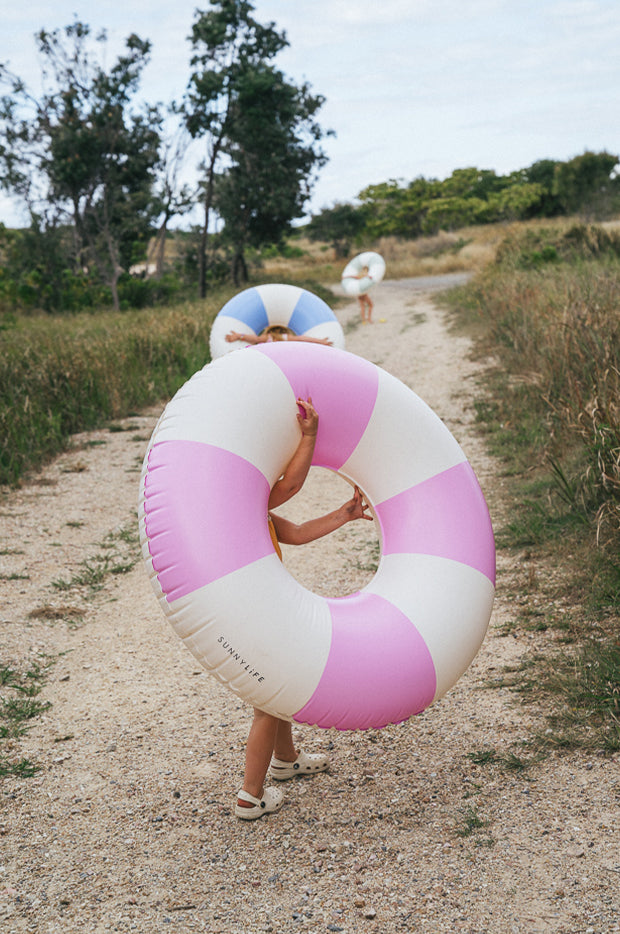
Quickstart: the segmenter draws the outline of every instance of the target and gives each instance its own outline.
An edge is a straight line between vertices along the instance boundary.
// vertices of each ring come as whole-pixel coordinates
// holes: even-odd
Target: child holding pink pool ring
[[[237,796],[235,814],[239,819],[252,820],[279,810],[283,802],[283,794],[279,788],[263,786],[268,770],[271,778],[277,781],[314,774],[326,770],[329,764],[326,755],[297,751],[293,741],[291,723],[255,708],[253,720],[246,746],[244,783]],[[306,400],[298,399],[297,404],[302,411],[296,415],[303,433],[299,445],[281,477],[272,488],[268,503],[268,520],[274,546],[281,559],[278,542],[293,545],[305,544],[333,532],[348,522],[358,519],[372,520],[372,516],[365,514],[368,507],[364,502],[360,491],[356,486],[352,498],[334,511],[303,523],[296,524],[270,511],[290,499],[302,488],[311,465],[318,428],[319,418],[310,398]]]

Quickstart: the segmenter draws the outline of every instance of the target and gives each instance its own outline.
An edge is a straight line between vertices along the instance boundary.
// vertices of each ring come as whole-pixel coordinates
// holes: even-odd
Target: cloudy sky
[[[306,81],[327,100],[320,114],[321,125],[337,134],[324,142],[330,160],[322,170],[309,209],[315,212],[338,201],[352,201],[365,186],[393,179],[445,178],[456,168],[475,166],[504,174],[544,158],[566,160],[586,150],[620,152],[620,2],[612,0],[347,0],[254,0],[255,16],[262,22],[272,21],[287,34],[290,45],[278,58],[277,65],[296,82]],[[187,39],[197,9],[209,8],[198,0],[99,0],[97,5],[79,0],[32,1],[26,4],[11,4],[3,12],[0,59],[36,90],[40,85],[40,69],[33,37],[37,30],[64,27],[76,17],[97,31],[107,29],[109,61],[121,51],[123,41],[132,31],[153,43],[152,59],[144,74],[143,96],[151,102],[180,99],[188,81],[190,49]],[[10,200],[0,197],[0,222],[16,223],[19,216]]]

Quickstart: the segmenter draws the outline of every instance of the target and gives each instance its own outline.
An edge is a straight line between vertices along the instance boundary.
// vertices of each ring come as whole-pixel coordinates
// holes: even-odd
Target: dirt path
[[[516,663],[535,646],[538,636],[502,636],[502,625],[511,617],[510,568],[500,559],[497,602],[487,641],[468,672],[447,696],[409,724],[361,734],[300,730],[307,748],[330,749],[331,772],[287,787],[287,802],[280,814],[245,826],[230,815],[240,778],[249,713],[246,706],[202,671],[163,619],[140,563],[127,574],[107,575],[103,589],[91,597],[87,588],[52,586],[113,566],[127,529],[133,529],[140,463],[158,411],[124,421],[122,432],[101,431],[75,440],[81,445],[51,464],[35,482],[4,498],[0,506],[3,599],[0,620],[4,665],[47,656],[55,660],[41,697],[53,704],[12,752],[35,760],[42,768],[33,778],[3,781],[0,820],[0,930],[10,932],[223,932],[230,934],[344,931],[498,934],[609,934],[620,931],[617,910],[620,869],[617,761],[580,755],[548,760],[523,771],[509,770],[501,762],[475,763],[470,756],[493,748],[499,755],[528,734],[529,722],[509,690],[485,688],[505,663]],[[503,513],[501,481],[473,428],[472,398],[478,366],[468,359],[468,340],[449,335],[431,293],[442,281],[386,281],[376,290],[375,324],[358,326],[356,304],[337,312],[347,332],[347,349],[373,360],[413,387],[444,420],[465,450],[480,479],[497,526]],[[369,523],[358,523],[319,543],[284,555],[288,566],[308,587],[337,595],[368,580],[375,539]],[[317,470],[291,508],[291,514],[309,515],[342,498],[342,482]],[[75,622],[29,616],[47,605]]]

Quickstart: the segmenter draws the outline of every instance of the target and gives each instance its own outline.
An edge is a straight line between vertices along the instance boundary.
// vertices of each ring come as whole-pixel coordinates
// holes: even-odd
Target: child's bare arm
[[[364,501],[360,490],[356,487],[352,498],[337,509],[329,513],[303,523],[297,524],[275,514],[271,514],[278,540],[283,544],[298,545],[309,543],[334,531],[349,522],[358,519],[366,519],[372,521],[372,516],[367,514],[368,506]]]
[[[332,346],[333,342],[327,338],[315,338],[307,336],[299,335],[289,335],[287,339],[290,341],[300,341],[321,344]]]
[[[227,342],[246,341],[247,343],[254,344],[265,342],[267,336],[242,333],[234,331],[231,331],[225,335],[225,339]]]
[[[268,503],[268,509],[275,508],[287,501],[300,490],[307,476],[312,461],[318,428],[319,418],[310,398],[306,400],[298,399],[297,404],[302,410],[303,414],[298,411],[297,418],[302,431],[302,435],[298,447],[280,479],[276,482],[271,491]]]

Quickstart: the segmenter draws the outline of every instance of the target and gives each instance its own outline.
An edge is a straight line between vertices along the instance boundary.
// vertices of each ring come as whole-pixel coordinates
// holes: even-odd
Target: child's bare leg
[[[278,726],[282,721],[277,718],[255,708],[253,721],[246,746],[245,771],[243,789],[256,798],[262,798],[264,782],[274,748]],[[250,807],[251,805],[239,799],[238,803],[242,806]]]
[[[372,301],[368,295],[366,299],[367,303],[367,318],[368,322],[371,322],[371,317],[372,311],[374,306]]]
[[[274,757],[285,762],[294,762],[298,756],[298,752],[295,747],[292,735],[292,726],[289,721],[279,720],[278,721],[274,746]]]

